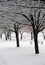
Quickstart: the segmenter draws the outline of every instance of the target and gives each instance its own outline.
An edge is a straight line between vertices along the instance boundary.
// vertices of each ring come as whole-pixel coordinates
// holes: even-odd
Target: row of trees
[[[19,47],[19,33],[18,33],[21,27],[22,28],[22,27],[27,25],[27,26],[30,26],[30,29],[32,27],[33,30],[33,36],[34,36],[34,45],[35,45],[35,52],[36,54],[39,54],[39,48],[38,48],[38,33],[41,32],[44,29],[45,29],[45,13],[44,13],[44,9],[42,10],[42,8],[44,8],[44,7],[42,7],[44,5],[44,3],[42,3],[39,1],[38,4],[37,4],[37,1],[35,5],[35,2],[32,1],[32,2],[30,1],[31,3],[30,3],[30,7],[28,7],[29,5],[27,4],[27,6],[19,5],[19,4],[14,4],[14,1],[13,4],[12,3],[6,5],[4,4],[4,8],[2,4],[1,7],[2,10],[0,10],[1,13],[0,13],[0,15],[2,18],[0,19],[0,21],[4,21],[1,24],[3,23],[2,27],[6,29],[9,29],[11,31],[15,32],[16,35],[17,47]],[[11,24],[8,23],[11,22]],[[6,25],[9,24],[9,26]],[[8,36],[9,36],[9,33],[8,33]],[[10,7],[10,5],[12,6]],[[38,8],[37,5],[38,5]],[[26,2],[27,3],[27,1]],[[11,26],[9,27],[9,26]],[[25,2],[24,2],[25,3]],[[28,2],[29,3],[29,2]],[[31,3],[32,3],[32,4]],[[12,4],[12,5],[11,5]],[[35,6],[36,5],[36,6]],[[34,7],[33,6],[34,6]],[[42,8],[41,7],[42,7]],[[8,37],[9,38],[9,37]],[[6,39],[7,39],[7,38]]]

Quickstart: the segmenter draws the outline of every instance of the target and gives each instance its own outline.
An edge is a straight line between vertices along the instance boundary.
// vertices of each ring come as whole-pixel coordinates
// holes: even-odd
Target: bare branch
[[[31,26],[33,22],[31,21],[32,20],[28,18],[25,14],[19,13],[14,13],[20,15],[21,15],[27,19],[31,24]]]
[[[43,23],[45,22],[44,19],[45,13],[41,19],[41,21],[38,25],[37,24],[38,28],[42,27]]]
[[[25,6],[17,4],[16,6],[19,6],[25,8],[35,9],[39,8],[37,9],[45,9],[45,7],[43,6]]]
[[[25,24],[14,20],[9,18],[8,19],[10,20],[22,25],[33,26],[29,24],[27,24],[25,22]]]
[[[38,13],[37,18],[37,24],[38,26],[40,16],[41,12],[41,9]]]
[[[37,31],[40,32],[45,29],[45,27],[43,27],[39,30]]]
[[[13,32],[16,32],[11,29],[6,27],[2,27],[9,30]]]
[[[19,29],[24,28],[26,26],[24,25],[25,26],[20,26]]]

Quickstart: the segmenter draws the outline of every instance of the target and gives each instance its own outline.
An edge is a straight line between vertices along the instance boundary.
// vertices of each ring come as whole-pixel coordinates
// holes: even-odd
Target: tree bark
[[[31,31],[31,40],[33,40],[33,35]]]
[[[20,37],[22,41],[22,32],[21,34],[21,37]]]
[[[35,31],[34,35],[34,39],[35,47],[35,54],[39,54],[38,42],[38,38],[37,40],[38,36],[38,35]]]
[[[11,32],[9,32],[9,38],[11,41]]]
[[[18,25],[17,27],[14,23],[14,28],[16,36],[17,47],[19,47],[19,38],[18,29]]]
[[[7,36],[5,36],[6,40],[7,42]]]
[[[5,33],[5,40],[7,41],[8,40],[7,33],[6,31]]]
[[[9,40],[9,33],[7,33],[7,37]]]
[[[2,35],[0,35],[0,36],[2,40]]]
[[[15,31],[16,35],[16,37],[17,47],[19,47],[19,36],[18,31],[19,30]]]
[[[11,39],[11,33],[10,35],[10,41]]]

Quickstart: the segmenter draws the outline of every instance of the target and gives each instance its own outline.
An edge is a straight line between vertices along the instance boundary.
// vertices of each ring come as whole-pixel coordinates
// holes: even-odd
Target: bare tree
[[[17,27],[14,23],[14,28],[16,36],[17,46],[18,48],[19,46],[19,36],[18,29],[18,25]]]
[[[3,21],[7,24],[6,22],[8,20],[6,16],[8,16],[8,18],[15,14],[15,12],[23,12],[19,10],[22,10],[22,8],[30,8],[30,9],[34,9],[34,14],[31,13],[31,14],[29,15],[29,17],[26,14],[23,14],[23,13],[16,13],[16,14],[19,14],[16,16],[21,15],[26,18],[29,21],[29,24],[27,24],[28,22],[24,20],[24,23],[23,22],[21,23],[19,20],[18,23],[24,25],[32,26],[33,32],[34,33],[34,42],[35,42],[35,52],[37,54],[39,53],[39,49],[38,49],[38,39],[37,38],[38,37],[38,33],[44,29],[45,29],[45,21],[44,21],[44,17],[45,15],[42,16],[41,18],[40,17],[41,16],[41,10],[39,10],[38,15],[37,12],[35,11],[35,8],[37,9],[45,9],[45,7],[43,7],[43,5],[44,3],[41,3],[41,5],[40,5],[40,2],[39,5],[38,4],[37,2],[36,3],[30,2],[30,3],[28,2],[29,4],[27,4],[27,2],[26,2],[27,0],[25,1],[26,2],[26,4],[25,4],[26,6],[25,6],[22,4],[22,5],[15,4],[14,3],[12,4],[11,3],[3,6],[2,5],[0,7],[1,8],[0,12],[4,12],[1,14],[0,15],[2,15],[2,17],[6,17],[4,21],[4,18],[3,18]],[[16,34],[16,40],[17,40],[17,47],[19,47],[18,31],[19,29],[18,29],[20,25],[17,25],[17,24],[13,23],[14,24],[14,29]],[[24,12],[26,11],[27,14],[30,12],[28,11],[28,13],[27,12],[28,9],[27,10],[24,10]],[[15,22],[14,16],[11,19],[13,18],[13,20],[11,20]],[[18,7],[22,7],[22,8],[17,8],[17,5]],[[20,2],[21,3],[24,1]],[[11,15],[11,16],[8,15]],[[20,19],[20,18],[17,18]],[[33,5],[33,4],[35,4]],[[14,6],[12,7],[12,6]],[[4,10],[4,9],[6,9]],[[7,10],[9,10],[7,11]],[[7,15],[5,16],[5,15]],[[1,19],[2,20],[2,18]],[[23,19],[25,19],[23,18]],[[17,23],[17,21],[16,22]],[[9,0],[8,0],[9,1]],[[32,0],[33,1],[33,0]],[[38,5],[38,6],[37,5]],[[11,6],[11,7],[10,6]],[[36,7],[35,7],[36,6]],[[41,6],[42,6],[42,7]],[[15,8],[16,7],[16,8]],[[13,14],[12,14],[13,13]],[[2,14],[3,14],[3,15]],[[3,16],[4,15],[4,16]],[[15,17],[16,18],[16,17]],[[7,19],[7,20],[6,19]],[[19,22],[20,22],[20,23]]]
[[[35,52],[37,54],[39,53],[39,48],[38,48],[38,33],[44,29],[45,29],[45,21],[44,21],[44,16],[45,16],[45,14],[44,13],[42,17],[40,17],[41,16],[41,10],[38,11],[38,14],[36,14],[37,12],[34,10],[34,15],[32,14],[29,15],[29,17],[24,14],[21,14],[21,13],[15,13],[23,16],[23,17],[25,17],[28,21],[30,21],[30,23],[33,29],[33,34],[34,34],[34,42],[35,42]],[[29,18],[29,17],[31,17]],[[25,22],[25,21],[24,21]]]

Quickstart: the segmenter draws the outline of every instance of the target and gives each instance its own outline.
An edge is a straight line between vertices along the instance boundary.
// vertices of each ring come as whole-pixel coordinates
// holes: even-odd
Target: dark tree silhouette
[[[37,3],[36,4],[32,1],[32,3],[30,4],[30,6],[28,6],[28,3],[27,6],[24,6],[24,5],[18,5],[18,4],[17,5],[13,3],[13,5],[12,5],[13,7],[10,7],[10,4],[9,3],[7,7],[1,8],[0,12],[2,13],[2,15],[0,14],[0,16],[2,16],[2,18],[0,20],[2,20],[3,17],[3,21],[5,22],[5,25],[7,20],[4,20],[4,19],[12,18],[13,20],[12,21],[15,21],[14,16],[15,16],[15,12],[23,12],[23,11],[20,11],[20,10],[19,11],[17,7],[21,7],[21,8],[30,8],[30,9],[35,9],[36,8],[36,9],[41,9],[41,10],[39,10],[38,15],[35,10],[34,10],[34,15],[32,14],[29,15],[29,17],[26,14],[23,14],[23,13],[16,13],[16,14],[19,14],[16,16],[21,15],[24,17],[30,22],[30,24],[27,24],[28,22],[24,24],[23,22],[19,24],[23,24],[23,25],[29,25],[29,26],[32,26],[33,29],[33,34],[34,34],[34,42],[35,42],[35,52],[36,54],[39,54],[39,49],[38,49],[38,33],[44,29],[45,29],[45,21],[44,21],[44,17],[45,15],[42,16],[41,20],[40,20],[41,11],[42,9],[45,9],[45,7],[43,7],[44,3],[40,5],[39,3]],[[18,26],[14,24],[14,29],[16,34],[16,40],[18,40],[17,43],[19,47],[19,39],[18,39]],[[39,6],[36,5],[39,4]],[[28,12],[27,14],[30,13]],[[9,10],[7,11],[7,9]],[[14,16],[11,15],[14,15]],[[33,4],[35,4],[33,5]],[[14,8],[12,9],[12,8]],[[4,10],[4,9],[6,9]],[[5,15],[7,15],[5,16]],[[24,21],[25,22],[25,20]],[[8,0],[9,1],[9,0]],[[17,1],[17,0],[16,1]],[[29,3],[29,2],[28,2]],[[6,3],[5,3],[6,4]],[[5,5],[6,6],[6,5]],[[2,7],[2,6],[1,6]],[[15,7],[16,7],[16,8]],[[9,8],[9,9],[8,8]],[[26,11],[26,10],[25,10]],[[14,11],[15,11],[15,12]],[[3,13],[2,12],[3,12]],[[14,13],[13,12],[14,12]],[[25,12],[24,12],[25,13]],[[36,14],[37,14],[37,15]],[[6,17],[7,16],[7,17]],[[6,18],[5,17],[6,17]],[[16,18],[16,17],[15,17]],[[20,22],[20,21],[19,21]],[[11,31],[12,31],[12,30]]]
[[[2,38],[2,33],[0,36],[1,40]]]
[[[33,40],[33,32],[31,32],[31,40]]]
[[[18,29],[18,25],[17,27],[14,23],[14,28],[16,36],[17,47],[19,47],[19,36]]]
[[[34,42],[35,42],[35,52],[36,54],[39,54],[39,48],[38,48],[38,33],[44,29],[45,29],[45,21],[44,21],[44,16],[45,16],[45,14],[42,17],[40,21],[40,16],[41,16],[41,10],[39,10],[37,16],[36,16],[36,10],[34,10],[34,15],[32,14],[29,15],[29,17],[24,14],[21,14],[21,13],[15,13],[19,15],[21,15],[26,18],[30,23],[33,29],[33,34],[34,34]],[[29,18],[29,17],[31,17]],[[26,22],[24,21],[24,22]],[[27,25],[28,25],[28,24]]]
[[[28,24],[21,23],[11,18],[7,18],[10,20],[14,23],[14,28],[13,26],[14,30],[14,31],[16,35],[16,39],[17,47],[21,46],[19,44],[19,33],[21,29],[21,28],[26,27],[24,26]],[[22,38],[22,33],[21,35],[21,40]],[[12,31],[12,30],[11,29],[11,31]]]

